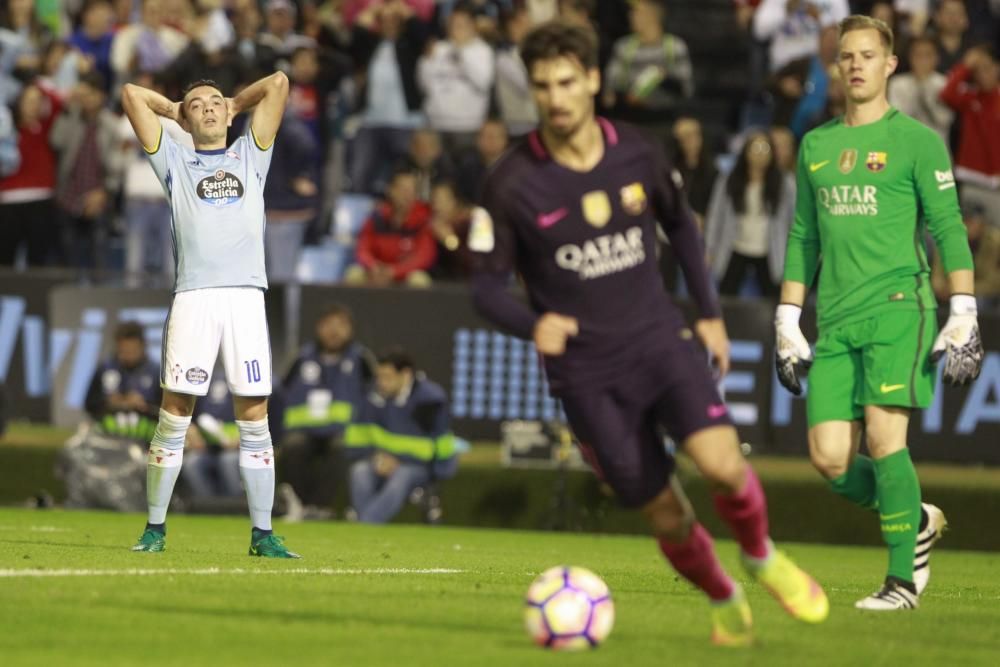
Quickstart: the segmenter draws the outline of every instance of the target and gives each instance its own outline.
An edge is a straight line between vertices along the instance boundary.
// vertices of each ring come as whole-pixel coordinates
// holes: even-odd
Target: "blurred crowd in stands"
[[[842,112],[844,100],[838,81],[836,23],[850,13],[870,13],[894,26],[900,64],[888,90],[892,104],[937,130],[953,152],[962,208],[977,264],[977,293],[989,299],[1000,293],[1000,0],[461,0],[4,0],[0,21],[0,265],[74,267],[86,281],[118,276],[135,285],[171,283],[169,207],[118,102],[122,85],[131,81],[176,98],[187,81],[210,77],[227,94],[277,68],[288,73],[292,90],[267,181],[267,261],[270,280],[417,286],[465,279],[470,269],[465,240],[483,176],[512,143],[534,128],[537,118],[518,44],[532,26],[555,17],[593,27],[599,36],[603,87],[598,99],[599,113],[639,125],[672,156],[705,235],[708,261],[724,294],[773,295],[781,274],[785,237],[794,214],[797,143],[805,132]],[[682,290],[665,248],[663,261],[667,285]],[[164,119],[165,130],[190,143],[181,127]]]

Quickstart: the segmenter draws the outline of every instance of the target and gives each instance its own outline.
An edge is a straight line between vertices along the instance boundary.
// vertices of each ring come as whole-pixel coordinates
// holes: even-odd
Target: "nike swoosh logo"
[[[826,160],[818,163],[810,163],[809,168],[811,173],[817,171],[825,166],[829,164],[830,160]]]
[[[903,384],[887,385],[886,383],[882,383],[880,387],[881,394],[884,394],[899,390],[905,387],[907,385]]]
[[[567,215],[568,211],[565,207],[563,207],[549,213],[543,214],[539,214],[537,217],[537,222],[538,226],[544,229],[550,227],[558,222]]]
[[[880,514],[880,518],[882,521],[886,521],[902,517],[907,515],[911,513],[911,511],[903,511],[901,512],[895,513],[888,515]]]
[[[723,416],[727,413],[727,407],[723,404],[714,404],[708,406],[707,410],[707,414],[710,419],[717,419]]]

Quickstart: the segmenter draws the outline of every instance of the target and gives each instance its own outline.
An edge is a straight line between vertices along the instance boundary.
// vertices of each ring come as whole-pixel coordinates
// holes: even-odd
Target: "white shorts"
[[[272,366],[263,290],[253,287],[228,287],[191,290],[175,293],[164,327],[161,366],[161,387],[174,392],[200,396],[207,394],[220,348],[228,386],[233,396],[269,396],[272,390]]]

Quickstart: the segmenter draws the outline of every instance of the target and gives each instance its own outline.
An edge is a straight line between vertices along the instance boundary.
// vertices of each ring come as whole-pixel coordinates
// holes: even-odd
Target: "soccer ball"
[[[609,589],[603,580],[591,571],[584,568],[572,566],[556,566],[545,571],[535,579],[528,590],[525,602],[524,617],[526,630],[537,644],[555,650],[578,650],[597,647],[610,633],[614,620],[614,608]]]

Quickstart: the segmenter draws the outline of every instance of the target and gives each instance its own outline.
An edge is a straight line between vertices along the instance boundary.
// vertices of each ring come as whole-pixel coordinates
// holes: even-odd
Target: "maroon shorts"
[[[675,463],[665,447],[664,435],[669,435],[679,446],[690,435],[709,427],[732,424],[707,362],[706,353],[696,341],[678,336],[666,344],[638,352],[631,372],[607,387],[591,388],[570,385],[560,393],[564,410],[585,457],[598,475],[611,486],[626,507],[641,507],[658,495],[668,483]]]

